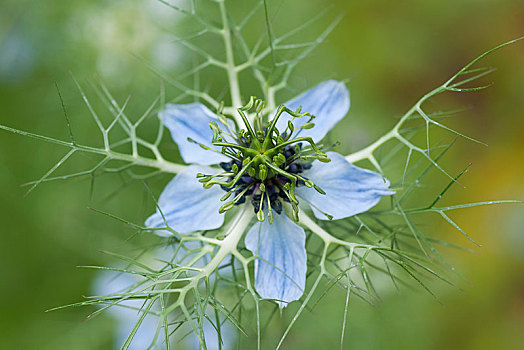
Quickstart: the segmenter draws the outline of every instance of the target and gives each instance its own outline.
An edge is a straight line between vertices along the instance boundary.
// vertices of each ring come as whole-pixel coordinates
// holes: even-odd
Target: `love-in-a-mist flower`
[[[238,205],[252,206],[258,220],[248,231],[245,237],[245,245],[257,258],[255,262],[255,289],[262,298],[276,300],[282,306],[301,297],[304,291],[307,265],[304,230],[298,221],[298,212],[308,205],[319,220],[338,220],[366,211],[378,203],[382,197],[393,193],[389,188],[389,182],[380,174],[351,165],[341,154],[326,151],[331,147],[320,143],[328,131],[346,115],[350,106],[349,92],[343,83],[331,80],[322,83],[280,106],[265,122],[261,114],[263,103],[253,98],[247,106],[237,109],[245,125],[236,125],[223,115],[213,113],[201,103],[167,105],[160,118],[171,133],[185,162],[191,164],[176,176],[164,189],[158,201],[158,211],[146,220],[146,226],[152,228],[169,227],[181,234],[219,228],[224,223],[224,213]],[[254,114],[252,125],[246,113]]]

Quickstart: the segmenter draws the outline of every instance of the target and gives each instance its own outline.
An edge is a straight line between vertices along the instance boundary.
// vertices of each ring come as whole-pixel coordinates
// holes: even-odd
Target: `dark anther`
[[[277,212],[277,214],[281,214],[282,212],[282,204],[280,200],[276,199],[277,200],[271,201],[271,208]]]
[[[302,164],[294,162],[295,163],[290,164],[287,170],[291,173],[297,174],[298,173],[302,172]]]
[[[266,185],[266,191],[270,197],[274,195],[276,193],[276,189],[274,184],[272,183],[270,183]]]
[[[286,158],[287,159],[293,156],[294,155],[295,155],[294,147],[290,146],[288,146],[285,148],[284,155]]]
[[[269,188],[271,188],[271,191],[268,191],[268,193],[270,201],[273,201],[278,199],[279,194],[276,190],[274,186],[273,185]]]
[[[231,162],[223,162],[219,163],[220,167],[225,171],[229,171],[228,172],[232,170],[233,161],[229,161]]]
[[[284,195],[282,196],[282,200],[288,203],[290,203],[290,201],[288,197]]]
[[[238,182],[240,184],[249,184],[254,182],[255,181],[251,176],[247,175],[242,175],[244,176],[241,176]]]
[[[280,184],[285,185],[287,183],[292,182],[286,177],[281,175],[277,175],[276,178],[276,182],[277,180]]]
[[[245,192],[244,196],[248,196],[253,194],[254,190],[254,186],[252,186]]]
[[[310,163],[302,163],[302,168],[305,170],[307,170],[311,168],[312,166],[312,164]]]
[[[260,201],[253,201],[252,203],[254,208],[254,212],[257,213],[260,209]],[[262,209],[263,211],[266,207],[266,203],[264,200],[262,203]]]

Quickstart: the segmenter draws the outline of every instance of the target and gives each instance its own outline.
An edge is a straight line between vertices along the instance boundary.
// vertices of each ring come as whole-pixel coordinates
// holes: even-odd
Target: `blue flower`
[[[240,204],[252,204],[259,220],[247,231],[244,244],[257,258],[255,262],[255,289],[262,298],[275,300],[282,306],[301,297],[304,291],[307,265],[304,229],[295,222],[299,204],[308,204],[316,217],[321,220],[342,219],[364,212],[377,204],[383,196],[393,194],[386,179],[378,173],[354,166],[338,153],[324,151],[326,146],[317,146],[324,137],[347,113],[350,105],[349,92],[343,83],[329,79],[286,103],[276,111],[274,119],[266,124],[257,119],[259,110],[256,101],[243,110],[255,110],[255,129],[251,126],[240,109],[247,130],[239,130],[224,118],[216,115],[202,104],[168,105],[159,116],[177,144],[183,160],[190,165],[167,184],[158,201],[158,210],[145,221],[148,228],[161,228],[167,226],[181,234],[219,228],[224,223],[224,212]],[[287,216],[284,203],[290,204],[293,220]],[[209,165],[219,165],[222,169],[214,168]],[[232,201],[224,203],[231,196]]]

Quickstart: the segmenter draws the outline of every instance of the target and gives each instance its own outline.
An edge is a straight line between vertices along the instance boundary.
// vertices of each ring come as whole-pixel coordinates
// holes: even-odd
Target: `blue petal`
[[[209,167],[193,165],[186,168],[173,179],[168,184],[164,189],[158,201],[158,205],[160,209],[146,220],[145,225],[150,228],[158,228],[168,226],[177,232],[182,233],[186,233],[201,230],[206,230],[215,229],[221,226],[224,220],[224,215],[218,212],[219,208],[224,203],[219,200],[225,194],[218,186],[214,186],[206,190],[196,177],[197,173],[212,174],[217,171]]]
[[[220,150],[220,147],[214,146],[211,143],[213,132],[209,126],[210,121],[216,122],[222,130],[227,131],[227,127],[218,121],[216,117],[207,107],[200,103],[194,103],[190,104],[166,104],[165,111],[158,113],[165,126],[169,129],[173,139],[178,145],[180,154],[186,163],[194,163],[203,165],[218,164],[219,162],[228,161],[229,158],[219,153],[201,148],[198,144],[188,141],[188,137],[209,147]]]
[[[321,83],[284,104],[285,106],[294,111],[300,106],[302,106],[301,112],[308,112],[316,117],[312,122],[316,125],[311,129],[302,129],[294,134],[297,137],[311,136],[315,142],[319,142],[327,133],[332,128],[347,114],[350,104],[349,92],[344,83],[333,80],[329,80]],[[277,122],[276,126],[282,132],[287,126],[288,120],[292,119],[289,114],[284,113]],[[307,122],[308,116],[298,118],[293,122],[295,129]]]
[[[327,152],[328,157],[332,160],[328,163],[324,163],[317,161],[313,162],[311,169],[304,171],[301,175],[311,180],[327,194],[323,195],[312,188],[301,186],[296,189],[296,194],[307,201],[311,206],[314,213],[317,218],[327,220],[327,218],[322,212],[332,215],[334,219],[340,219],[364,212],[377,204],[383,196],[394,194],[394,191],[389,190],[389,181],[379,174],[375,172],[357,167],[348,162],[342,155],[334,152]]]
[[[255,262],[255,289],[263,299],[276,299],[281,308],[291,301],[297,300],[302,296],[305,286],[307,257],[305,247],[305,234],[303,229],[288,218],[285,214],[279,215],[275,213],[273,223],[269,225],[269,220],[255,223],[246,235],[245,242],[246,246],[257,258]]]

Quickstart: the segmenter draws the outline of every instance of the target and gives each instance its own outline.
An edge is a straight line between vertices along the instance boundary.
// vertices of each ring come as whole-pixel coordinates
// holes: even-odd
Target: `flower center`
[[[220,213],[231,209],[236,205],[242,204],[250,199],[259,221],[264,221],[266,211],[271,224],[273,220],[273,210],[278,214],[282,213],[282,201],[289,202],[292,208],[293,216],[298,219],[298,201],[295,195],[295,187],[304,185],[325,194],[322,190],[311,181],[301,175],[302,171],[309,169],[315,159],[324,162],[330,161],[326,154],[310,137],[300,137],[301,130],[314,127],[312,121],[314,117],[308,113],[301,113],[300,109],[293,111],[283,106],[279,107],[273,119],[264,124],[261,114],[264,108],[263,102],[252,97],[249,103],[238,110],[246,128],[238,130],[230,126],[227,118],[219,113],[219,120],[226,130],[222,130],[218,123],[210,121],[210,126],[213,131],[212,145],[221,147],[221,153],[229,157],[232,161],[220,163],[223,172],[213,175],[198,174],[199,181],[203,183],[205,188],[209,188],[214,185],[219,185],[226,193],[220,200],[225,201],[232,198],[220,208]],[[291,116],[286,128],[280,132],[276,127],[277,122],[284,112]],[[297,118],[310,118],[302,126],[295,128],[293,122]],[[254,127],[249,121],[244,112],[254,112]],[[206,145],[199,145],[210,150]]]
[[[278,214],[282,214],[282,201],[290,202],[287,188],[291,182],[289,178],[270,169],[269,173],[264,180],[256,172],[252,171],[247,174],[242,175],[233,187],[228,187],[221,184],[221,188],[228,193],[228,196],[235,195],[237,199],[233,205],[240,205],[250,199],[256,214],[261,210],[266,210],[268,206]],[[279,167],[284,171],[295,176],[312,167],[311,163],[302,161],[297,157],[297,153],[292,146],[287,146],[284,150],[285,161]],[[229,177],[229,182],[234,181],[233,168],[242,170],[242,163],[236,160],[232,160],[229,162],[223,162],[219,164],[224,171],[233,173]],[[296,187],[305,185],[306,178],[301,176],[296,184]],[[297,143],[299,149],[302,149],[302,143]]]

